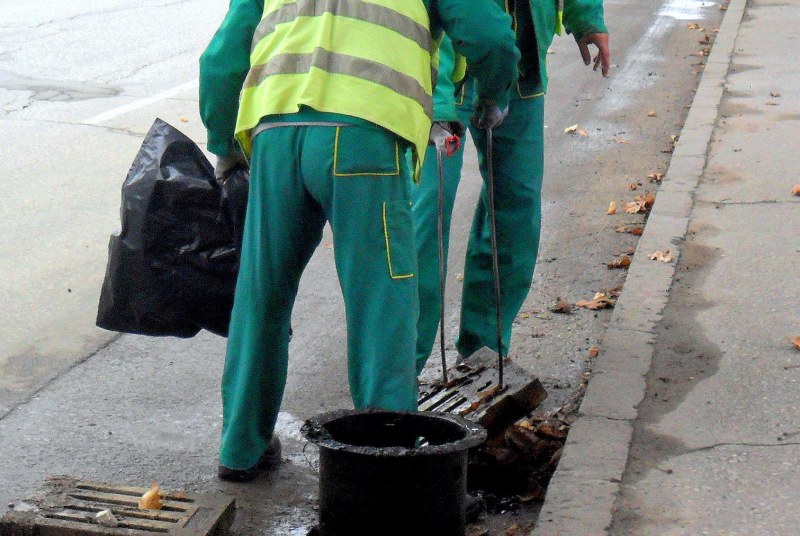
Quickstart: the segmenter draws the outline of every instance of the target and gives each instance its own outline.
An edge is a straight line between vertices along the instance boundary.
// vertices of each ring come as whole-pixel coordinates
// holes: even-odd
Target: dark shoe
[[[274,434],[268,448],[258,461],[253,467],[240,470],[228,468],[220,464],[218,467],[218,477],[223,480],[237,482],[248,482],[254,480],[258,475],[261,470],[268,469],[277,466],[281,460],[281,452],[282,448],[279,438]]]
[[[466,518],[467,525],[477,522],[481,514],[485,511],[486,507],[485,502],[480,498],[470,494],[467,494],[465,502]]]

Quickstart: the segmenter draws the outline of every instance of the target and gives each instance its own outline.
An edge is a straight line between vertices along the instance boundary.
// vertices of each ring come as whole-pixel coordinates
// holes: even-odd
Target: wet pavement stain
[[[76,81],[63,81],[31,78],[22,76],[9,71],[0,70],[0,89],[6,89],[14,91],[27,91],[31,93],[32,100],[41,101],[51,101],[56,102],[73,101],[112,97],[121,93],[121,88]]]
[[[701,330],[696,329],[698,314],[714,305],[698,292],[720,255],[716,250],[690,241],[683,247],[670,299],[657,330],[658,341],[647,381],[646,397],[639,408],[639,416],[634,431],[634,437],[622,486],[633,487],[651,472],[656,471],[672,474],[666,462],[671,459],[692,452],[691,448],[673,436],[653,432],[648,426],[677,408],[691,391],[703,380],[717,373],[722,355],[721,349],[705,337]],[[612,534],[626,534],[639,523],[639,513],[635,504],[626,504],[617,512],[612,529]],[[688,239],[696,241],[698,233],[704,236],[713,235],[716,230],[706,227],[690,228]]]

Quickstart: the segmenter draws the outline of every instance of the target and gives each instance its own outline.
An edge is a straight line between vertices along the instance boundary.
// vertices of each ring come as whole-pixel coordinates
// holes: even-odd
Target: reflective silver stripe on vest
[[[269,76],[284,74],[306,74],[314,67],[332,74],[348,75],[372,82],[390,89],[419,103],[428,115],[432,117],[433,108],[432,97],[426,93],[425,89],[417,80],[410,76],[373,61],[349,55],[334,53],[318,47],[312,53],[300,54],[279,54],[270,59],[267,63],[253,66],[248,74],[244,84],[244,88],[256,87]]]
[[[358,0],[299,0],[285,4],[262,19],[255,31],[253,38],[251,52],[263,38],[273,32],[278,24],[290,22],[301,16],[309,17],[318,16],[328,13],[372,23],[394,31],[407,38],[412,40],[428,52],[432,52],[432,39],[428,29],[410,18],[386,7]]]

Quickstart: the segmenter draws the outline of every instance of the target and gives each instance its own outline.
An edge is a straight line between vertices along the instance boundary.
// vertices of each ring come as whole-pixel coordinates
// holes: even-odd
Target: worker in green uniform
[[[543,143],[544,95],[547,87],[546,54],[555,34],[562,31],[561,23],[574,36],[585,65],[591,63],[590,43],[598,48],[593,67],[608,76],[610,56],[601,0],[494,0],[511,15],[520,53],[519,78],[512,92],[508,114],[500,125],[493,129],[493,160],[497,240],[502,306],[502,351],[508,355],[512,324],[530,290],[539,244],[544,150]],[[488,215],[486,130],[478,127],[473,120],[475,93],[470,79],[455,94],[449,71],[453,67],[452,50],[445,41],[441,47],[441,61],[434,103],[435,121],[446,125],[456,119],[468,125],[477,149],[484,185],[473,218],[465,260],[460,323],[456,346],[460,356],[467,357],[485,345],[498,352],[489,219]],[[419,186],[414,189],[414,221],[419,263],[420,314],[418,322],[417,369],[421,372],[431,352],[439,323],[440,299],[438,266],[437,213],[438,177],[434,146],[430,147]],[[450,221],[462,165],[463,149],[444,159],[444,223],[445,267]]]
[[[326,220],[333,230],[336,269],[344,297],[347,323],[349,383],[355,407],[413,411],[418,406],[414,346],[418,311],[417,265],[411,214],[412,173],[418,179],[431,129],[436,47],[443,30],[452,35],[457,51],[470,61],[483,120],[490,121],[507,102],[519,59],[509,17],[490,0],[232,0],[227,16],[200,59],[200,113],[208,132],[208,150],[218,156],[215,173],[221,180],[247,157],[251,173],[248,207],[222,385],[223,419],[218,475],[225,480],[246,481],[279,459],[281,445],[273,433],[286,382],[291,313],[302,271],[319,243]],[[405,153],[413,154],[411,169]]]

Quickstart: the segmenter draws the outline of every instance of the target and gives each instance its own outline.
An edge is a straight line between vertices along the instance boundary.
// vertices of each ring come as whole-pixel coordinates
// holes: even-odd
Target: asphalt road
[[[169,121],[201,144],[206,138],[197,113],[197,59],[223,16],[227,3],[206,1],[84,2],[78,6],[52,0],[34,5],[0,2],[0,130],[3,141],[4,195],[0,219],[0,401],[0,504],[31,489],[46,473],[65,472],[129,482],[148,482],[155,476],[173,486],[241,492],[213,480],[219,418],[218,381],[225,339],[206,334],[187,341],[121,336],[94,328],[97,299],[106,263],[108,235],[118,224],[120,186],[145,132],[157,116]],[[605,264],[635,244],[635,236],[614,232],[617,226],[643,222],[642,215],[605,215],[610,201],[620,204],[645,191],[656,191],[647,174],[666,171],[671,135],[678,133],[697,80],[701,33],[686,26],[699,21],[710,34],[720,15],[715,3],[690,0],[606,1],[606,12],[615,64],[609,80],[584,67],[571,37],[557,39],[549,56],[551,85],[546,107],[546,145],[543,237],[534,285],[515,327],[511,356],[541,378],[550,392],[547,408],[558,407],[576,389],[589,364],[587,350],[601,343],[609,313],[577,310],[570,315],[555,315],[548,310],[558,297],[573,303],[624,283],[624,271],[606,269]],[[252,508],[238,518],[242,535],[269,518],[309,520],[315,479],[304,459],[296,420],[350,404],[346,383],[344,315],[327,235],[305,273],[293,317],[294,337],[280,432],[288,441],[289,463],[282,478],[269,479],[260,489],[286,499],[267,508],[248,495],[239,502]],[[453,223],[447,299],[449,337],[455,334],[465,241],[480,182],[473,150],[469,148]],[[287,527],[274,519],[267,525],[273,534],[289,534]],[[588,136],[565,134],[564,129],[578,123]],[[157,460],[136,449],[161,449]],[[630,182],[642,182],[635,193],[629,190]],[[89,448],[84,441],[102,431]]]

